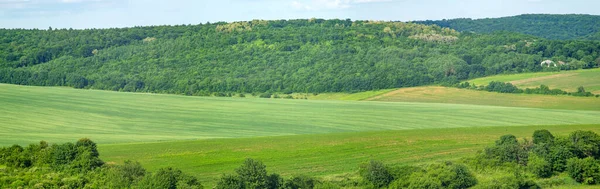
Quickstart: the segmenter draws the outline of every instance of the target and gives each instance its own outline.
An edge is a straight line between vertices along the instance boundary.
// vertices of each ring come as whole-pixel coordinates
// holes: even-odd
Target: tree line
[[[569,92],[559,89],[551,89],[547,86],[542,84],[539,87],[533,88],[520,89],[511,83],[507,82],[492,81],[487,85],[482,85],[478,86],[474,84],[467,82],[460,83],[448,85],[444,86],[448,86],[464,89],[478,90],[491,92],[506,93],[518,93],[531,94],[554,95],[566,95],[582,97],[600,97],[600,95],[595,95],[590,92],[585,90],[583,86],[578,87],[576,92]]]
[[[192,25],[77,30],[67,29],[35,30],[13,29],[0,29],[0,82],[23,85],[54,86],[133,92],[147,92],[205,96],[232,93],[292,93],[353,92],[424,85],[438,83],[456,83],[463,80],[498,74],[594,68],[600,64],[600,41],[550,40],[521,34],[504,32],[489,34],[461,33],[451,29],[414,23],[311,19],[295,20],[261,20],[227,23],[223,22]],[[538,64],[547,59],[568,63],[555,68],[542,67]]]
[[[379,161],[371,160],[358,166],[358,178],[351,178],[340,181],[324,180],[306,175],[296,175],[284,177],[276,173],[269,173],[265,164],[258,160],[248,158],[231,174],[222,174],[214,188],[222,189],[331,189],[348,187],[361,188],[386,188],[390,189],[409,188],[421,189],[440,188],[541,188],[541,186],[554,186],[568,184],[566,180],[554,179],[538,180],[565,173],[571,179],[579,183],[590,185],[600,184],[600,135],[591,131],[575,131],[564,137],[556,137],[547,130],[536,130],[533,134],[531,140],[525,139],[519,140],[513,135],[503,135],[492,145],[485,148],[474,156],[452,162],[450,161],[417,165],[387,165]],[[17,145],[0,148],[0,164],[7,167],[0,170],[0,187],[5,188],[159,188],[179,189],[204,188],[198,179],[175,168],[161,168],[154,172],[146,171],[138,162],[127,161],[119,165],[105,163],[100,159],[95,143],[88,139],[81,139],[74,143],[69,143],[49,145],[44,141],[24,147]],[[491,170],[507,173],[482,182],[475,177],[474,172],[485,173]]]
[[[496,18],[472,19],[467,18],[436,20],[417,21],[416,23],[431,25],[437,25],[443,27],[451,28],[463,32],[490,33],[501,31],[506,31],[527,34],[549,39],[564,40],[580,39],[585,40],[597,40],[600,33],[600,16],[594,15],[583,15],[579,14],[563,15],[539,14],[527,14],[515,16]]]

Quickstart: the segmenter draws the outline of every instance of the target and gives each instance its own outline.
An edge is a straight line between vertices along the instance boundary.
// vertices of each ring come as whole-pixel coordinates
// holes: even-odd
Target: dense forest
[[[358,165],[358,178],[338,180],[323,180],[305,175],[282,176],[276,173],[268,173],[265,165],[261,161],[248,158],[233,174],[223,174],[214,188],[223,189],[293,189],[380,188],[398,189],[403,188],[427,189],[434,188],[469,188],[474,186],[478,188],[538,188],[564,185],[569,183],[559,177],[565,174],[575,182],[588,185],[600,184],[600,135],[591,131],[575,131],[567,136],[554,136],[547,130],[538,130],[533,133],[532,140],[525,139],[519,140],[512,134],[501,136],[494,144],[487,147],[474,156],[453,162],[432,163],[421,165],[388,165],[374,160]],[[172,167],[161,168],[152,172],[146,170],[138,162],[126,161],[121,164],[105,163],[100,159],[95,143],[85,138],[74,143],[54,144],[50,145],[44,141],[24,147],[17,145],[0,148],[0,165],[7,166],[0,169],[0,188],[152,188],[181,189],[204,188],[197,178]],[[491,175],[492,181],[479,182],[474,173],[484,174],[500,171],[508,173],[501,176]]]
[[[600,36],[600,16],[592,15],[559,15],[537,14],[526,14],[517,16],[498,18],[472,19],[465,18],[433,21],[432,20],[420,21],[414,22],[429,25],[437,25],[442,27],[451,28],[461,32],[490,33],[501,31],[507,31],[532,35],[548,39],[563,40],[571,40],[575,39],[590,40],[598,40]]]
[[[528,35],[506,32],[498,32],[490,34],[463,33],[447,28],[412,23],[339,20],[308,19],[304,20],[258,20],[228,23],[221,22],[192,25],[139,27],[115,29],[88,29],[84,30],[62,29],[33,30],[15,29],[0,29],[0,82],[24,85],[55,86],[121,91],[166,93],[204,96],[219,93],[235,93],[350,92],[414,86],[438,83],[457,83],[462,80],[497,74],[592,68],[600,64],[600,41],[562,40],[550,40]],[[547,59],[566,62],[558,67],[542,67],[539,63]]]

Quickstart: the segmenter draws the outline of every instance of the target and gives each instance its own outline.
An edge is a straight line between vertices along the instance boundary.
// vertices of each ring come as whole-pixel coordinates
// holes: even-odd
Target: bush
[[[268,93],[262,93],[264,94],[260,94],[259,97],[262,98],[271,98],[272,94]]]
[[[579,131],[574,132],[569,135],[569,139],[575,151],[575,155],[576,155],[582,158],[587,157],[593,157],[600,158],[600,136],[594,132],[590,131]]]
[[[367,163],[360,165],[359,169],[359,173],[362,178],[368,181],[377,187],[384,187],[388,185],[393,179],[392,175],[391,175],[387,169],[387,167],[381,162],[372,160]]]
[[[528,150],[526,146],[527,144],[526,142],[522,144],[519,143],[514,135],[503,135],[500,139],[496,141],[496,145],[492,147],[485,148],[485,153],[488,158],[493,158],[498,160],[501,162],[514,162],[522,165],[526,165],[527,163]]]
[[[538,130],[534,131],[533,138],[533,143],[536,144],[546,143],[547,144],[552,144],[554,141],[554,137],[549,131],[544,129],[545,130]]]
[[[241,167],[235,170],[240,179],[244,184],[246,188],[252,189],[257,188],[267,188],[267,174],[266,167],[261,161],[257,161],[249,158],[244,161]]]
[[[534,174],[539,178],[547,178],[551,177],[553,173],[552,170],[552,165],[546,161],[546,160],[541,157],[540,157],[535,154],[531,153],[529,156],[527,168]]]
[[[578,182],[586,184],[598,184],[600,181],[600,163],[596,160],[590,157],[582,159],[576,158],[572,158],[567,161],[567,171],[570,177],[574,179]]]
[[[219,180],[215,188],[218,189],[240,189],[244,188],[244,184],[243,183],[239,178],[238,176],[232,175],[223,175]]]
[[[299,176],[295,176],[285,181],[284,188],[287,189],[312,189],[318,183],[314,178],[307,176],[301,175]]]

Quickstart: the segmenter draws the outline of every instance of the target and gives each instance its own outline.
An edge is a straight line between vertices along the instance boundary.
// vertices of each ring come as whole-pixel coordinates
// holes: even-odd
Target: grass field
[[[493,126],[588,124],[600,124],[600,111],[579,111],[544,109],[514,108],[486,106],[422,103],[399,103],[336,101],[323,101],[268,99],[217,98],[125,93],[50,87],[38,87],[7,85],[0,85],[0,145],[25,144],[45,140],[55,142],[73,141],[83,137],[88,137],[101,144],[111,143],[206,139],[213,138],[229,138],[346,132],[443,128]]]
[[[161,167],[170,166],[179,168],[186,172],[196,175],[210,188],[222,173],[232,173],[247,157],[261,160],[266,164],[269,171],[279,173],[285,176],[300,174],[316,176],[330,180],[335,180],[348,175],[353,176],[356,172],[360,163],[373,159],[380,160],[389,164],[418,164],[438,161],[453,160],[463,157],[471,156],[486,146],[490,145],[501,136],[505,134],[513,134],[518,137],[531,137],[533,131],[540,129],[547,129],[556,135],[564,136],[575,130],[591,130],[600,133],[600,125],[568,125],[563,126],[486,127],[431,129],[346,133],[323,134],[229,139],[213,139],[207,140],[128,144],[116,144],[100,145],[99,149],[102,159],[109,162],[121,163],[125,160],[132,159],[139,161],[150,170],[155,170]]]
[[[500,75],[475,79],[468,82],[478,85],[486,85],[493,81],[510,82],[521,88],[536,88],[543,84],[548,86],[552,89],[556,88],[571,92],[576,91],[578,86],[583,86],[586,90],[595,94],[600,94],[600,69],[589,69],[585,70],[566,71],[558,72],[550,72],[530,73],[507,75]]]
[[[412,88],[404,88],[366,99],[369,101],[397,102],[418,102],[439,103],[462,104],[484,105],[516,107],[542,108],[576,110],[589,110],[600,111],[600,98],[586,97],[578,97],[559,95],[561,96],[543,95],[521,94],[507,94],[492,92],[442,87],[416,87]]]

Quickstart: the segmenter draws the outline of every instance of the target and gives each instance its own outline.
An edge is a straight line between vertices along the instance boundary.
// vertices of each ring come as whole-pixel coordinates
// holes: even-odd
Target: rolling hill
[[[356,92],[447,83],[506,73],[515,73],[549,71],[538,64],[545,59],[564,59],[574,63],[568,69],[592,68],[596,66],[600,49],[600,41],[565,41],[547,40],[532,36],[513,33],[501,33],[483,34],[461,33],[451,29],[412,23],[394,22],[309,19],[305,20],[258,20],[227,23],[223,22],[194,25],[77,30],[58,29],[50,30],[15,30],[0,29],[0,83],[43,86],[65,86],[80,88],[118,91],[180,94],[196,96],[224,96],[230,93],[305,93]]]
[[[600,94],[600,73],[600,69],[591,69],[587,70],[568,71],[554,72],[528,73],[520,74],[500,75],[481,78],[468,81],[477,85],[486,85],[493,81],[509,82],[520,88],[535,88],[541,85],[545,85],[553,89],[559,89],[571,92],[575,92],[579,86],[583,86],[586,90],[595,94]]]
[[[504,31],[527,34],[549,39],[565,40],[574,39],[592,39],[600,30],[600,16],[594,15],[580,15],[576,14],[564,15],[536,14],[527,14],[515,16],[496,18],[474,19],[462,18],[458,19],[417,21],[416,23],[441,26],[451,28],[463,32],[490,33]]]
[[[194,97],[183,96],[128,93],[48,87],[35,87],[8,85],[0,85],[0,102],[4,104],[0,108],[0,145],[25,144],[42,140],[57,142],[71,141],[85,137],[92,138],[100,144],[131,142],[144,142],[170,140],[189,140],[219,138],[231,138],[349,132],[392,130],[495,126],[552,125],[581,124],[599,124],[600,111],[585,111],[521,108],[448,104],[416,103],[392,103],[370,102],[290,100],[278,99]]]

